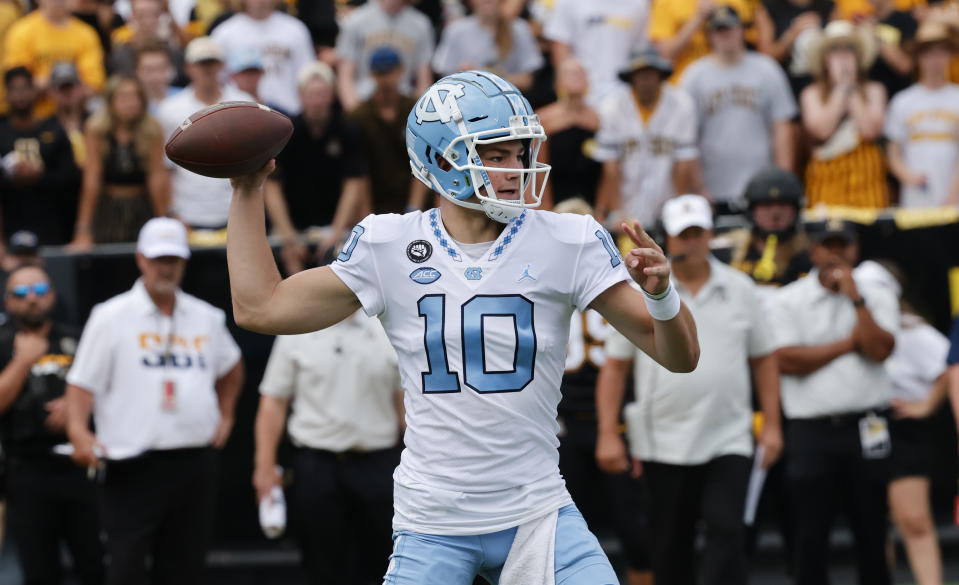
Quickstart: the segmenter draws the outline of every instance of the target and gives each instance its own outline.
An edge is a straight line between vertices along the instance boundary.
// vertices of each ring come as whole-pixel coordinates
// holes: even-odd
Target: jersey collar
[[[440,219],[440,208],[432,208],[428,214],[429,227],[432,235],[436,242],[448,257],[457,262],[463,262],[464,256],[457,246],[454,240],[450,237]],[[487,261],[493,262],[500,258],[513,242],[529,219],[528,211],[524,210],[520,215],[510,220],[497,239],[493,243],[490,248]]]

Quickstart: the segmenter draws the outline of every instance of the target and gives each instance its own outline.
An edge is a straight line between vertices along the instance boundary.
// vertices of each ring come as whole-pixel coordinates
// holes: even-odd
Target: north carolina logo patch
[[[441,273],[437,270],[431,267],[422,267],[413,271],[410,275],[410,279],[419,284],[423,284],[424,285],[433,283],[441,277]]]
[[[419,263],[424,262],[430,258],[432,254],[432,245],[428,242],[424,240],[416,240],[409,244],[406,251],[408,257],[412,262]]]

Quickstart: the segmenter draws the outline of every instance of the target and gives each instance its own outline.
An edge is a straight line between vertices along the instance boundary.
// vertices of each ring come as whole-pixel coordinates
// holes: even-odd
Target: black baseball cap
[[[745,189],[744,198],[749,206],[759,203],[784,202],[793,204],[799,207],[803,204],[803,187],[796,175],[790,172],[773,166],[762,169],[752,176]]]
[[[18,256],[33,256],[38,253],[39,245],[39,240],[37,236],[34,232],[27,230],[20,230],[13,233],[10,238],[8,246],[9,253]]]
[[[806,224],[805,230],[808,238],[814,243],[818,244],[828,239],[835,238],[841,239],[848,245],[858,241],[858,234],[853,224],[847,220],[835,219],[831,219],[811,222]]]
[[[58,62],[53,67],[50,74],[50,84],[56,88],[61,88],[70,85],[78,85],[80,80],[76,66],[70,62]]]
[[[627,83],[631,80],[632,74],[642,69],[651,68],[660,72],[664,78],[671,76],[673,69],[671,63],[663,58],[654,46],[648,46],[633,52],[630,56],[630,60],[619,70],[618,75],[619,79]]]
[[[729,28],[741,25],[742,22],[740,17],[735,9],[726,5],[720,5],[713,10],[710,14],[707,23],[707,27],[710,31],[722,28]]]

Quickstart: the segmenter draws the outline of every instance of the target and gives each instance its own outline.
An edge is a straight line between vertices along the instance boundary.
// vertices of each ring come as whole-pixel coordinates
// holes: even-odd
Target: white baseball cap
[[[700,227],[704,229],[713,229],[712,209],[708,200],[704,196],[693,194],[685,194],[668,200],[663,206],[662,215],[662,221],[665,231],[671,236],[677,236],[684,230],[690,227]]]
[[[185,62],[191,64],[206,61],[216,61],[225,62],[224,50],[213,38],[204,36],[193,39],[186,47],[185,56]]]
[[[166,256],[174,256],[186,259],[190,258],[186,227],[180,222],[172,218],[158,217],[148,220],[140,230],[137,242],[137,252],[148,258],[156,258]]]
[[[313,61],[300,68],[297,75],[297,86],[300,90],[307,84],[313,80],[319,78],[331,86],[334,86],[336,78],[334,70],[327,64],[321,61]]]

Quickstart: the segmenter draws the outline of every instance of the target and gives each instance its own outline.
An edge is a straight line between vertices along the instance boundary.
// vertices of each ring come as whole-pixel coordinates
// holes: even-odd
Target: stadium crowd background
[[[901,263],[907,284],[903,294],[932,324],[946,333],[959,302],[959,279],[951,272],[959,239],[959,87],[947,85],[946,109],[927,94],[898,99],[920,78],[919,52],[938,52],[945,82],[959,83],[959,2],[915,0],[421,0],[38,0],[0,0],[0,162],[0,238],[5,271],[24,262],[46,262],[62,301],[57,314],[81,327],[92,304],[128,288],[133,280],[132,245],[142,224],[153,216],[172,216],[187,224],[196,255],[183,288],[226,309],[230,308],[222,248],[231,189],[227,181],[197,177],[167,162],[161,149],[167,135],[193,112],[218,101],[256,99],[294,117],[294,134],[267,186],[268,216],[279,263],[286,275],[327,262],[351,226],[368,213],[395,213],[432,207],[432,194],[410,176],[403,129],[417,95],[442,75],[475,67],[496,72],[520,87],[539,111],[549,138],[545,155],[554,166],[545,207],[581,197],[613,232],[624,217],[636,217],[654,229],[666,198],[691,191],[710,197],[716,216],[715,253],[764,284],[781,285],[805,272],[788,275],[766,230],[757,241],[756,218],[745,196],[751,178],[774,165],[794,173],[805,185],[804,197],[783,198],[808,220],[839,218],[856,222],[864,257],[886,257]],[[255,394],[272,340],[234,329],[249,369],[226,465],[221,476],[220,518],[247,510],[218,523],[218,541],[251,534],[249,467]],[[955,425],[944,408],[938,419],[933,507],[942,521],[950,510],[955,464]],[[788,261],[806,246],[801,233],[788,243]],[[923,108],[936,113],[938,125],[923,127]],[[747,113],[723,116],[733,105]]]

